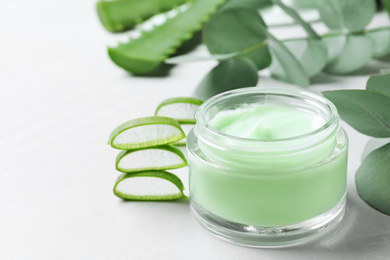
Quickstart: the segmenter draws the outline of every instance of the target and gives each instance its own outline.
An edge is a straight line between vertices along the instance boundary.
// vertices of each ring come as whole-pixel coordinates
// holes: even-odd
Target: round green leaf
[[[361,157],[361,161],[362,161],[373,151],[377,149],[390,142],[390,138],[371,138],[367,143],[364,148]]]
[[[172,143],[185,138],[185,135],[178,122],[171,118],[154,116],[156,117],[149,117],[139,118],[125,122],[113,130],[109,138],[109,144],[114,148],[125,150],[138,149],[140,148],[151,147]]]
[[[374,50],[374,45],[372,40],[366,36],[362,35],[348,35],[345,43],[342,49],[336,58],[331,61],[325,68],[325,71],[334,74],[343,74],[352,72],[361,68],[365,66],[372,57]]]
[[[278,79],[301,86],[306,87],[310,84],[309,79],[302,65],[282,42],[277,39],[272,35],[268,34],[268,40],[271,51],[273,57],[270,69],[272,76]]]
[[[129,150],[120,152],[117,157],[116,162],[116,170],[127,173],[128,172],[148,171],[153,170],[162,170],[175,169],[183,167],[187,165],[187,161],[183,153],[179,149],[172,145],[165,145],[161,146],[134,150]]]
[[[325,66],[327,62],[327,50],[321,40],[313,39],[307,38],[309,39],[301,39],[287,40],[283,42],[284,44],[301,64],[307,76],[309,77],[313,76],[322,71]]]
[[[364,134],[375,137],[383,138],[390,137],[390,97],[380,93],[369,90],[339,90],[335,91],[327,91],[323,92],[323,95],[335,104],[342,119],[358,131]]]
[[[205,100],[217,94],[230,90],[238,88],[245,87],[255,86],[258,81],[258,77],[256,65],[248,58],[241,57],[239,58],[235,58],[220,62],[217,66],[210,71],[200,83],[197,87],[193,95],[197,98]]]
[[[114,187],[114,194],[120,198],[127,200],[148,200],[146,201],[154,200],[158,201],[165,200],[172,200],[181,199],[187,197],[183,194],[184,186],[180,179],[175,175],[171,173],[163,171],[146,171],[148,172],[126,173],[119,176]]]
[[[343,49],[347,41],[347,36],[343,34],[333,34],[331,35],[326,35],[322,36],[322,40],[327,50],[328,55],[327,56],[328,63],[329,63],[335,60],[339,55]]]
[[[330,29],[341,30],[346,29],[352,32],[357,32],[363,30],[366,25],[370,22],[376,11],[376,4],[375,0],[317,0],[318,9],[322,20]]]
[[[380,28],[373,30],[368,31],[366,32],[366,36],[370,38],[374,43],[374,52],[373,57],[375,58],[379,58],[384,56],[390,53],[390,27],[383,27],[385,28]]]
[[[390,215],[390,162],[390,143],[374,151],[367,156],[358,170],[355,177],[356,186],[360,197],[367,203],[374,208],[383,213]]]
[[[366,89],[374,91],[379,92],[386,95],[390,97],[390,74],[387,74],[383,75],[375,75],[371,76],[367,82]]]
[[[229,9],[216,13],[204,29],[204,42],[211,54],[227,54],[237,52],[241,52],[266,40],[265,25],[260,15],[255,10],[241,9]],[[269,66],[271,62],[271,57],[267,46],[264,46],[242,56],[250,58],[256,65],[259,70]]]

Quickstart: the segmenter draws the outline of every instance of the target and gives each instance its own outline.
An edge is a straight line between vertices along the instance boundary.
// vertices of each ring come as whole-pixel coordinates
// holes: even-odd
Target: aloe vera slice
[[[138,149],[140,148],[151,147],[172,143],[185,138],[185,135],[178,122],[172,118],[162,117],[145,117],[143,118],[139,118],[125,122],[113,130],[109,138],[109,144],[114,148],[125,150]]]
[[[184,186],[180,179],[174,174],[164,171],[146,171],[148,172],[126,173],[119,176],[114,187],[114,194],[120,198],[127,200],[154,200],[158,201],[165,200],[173,200],[187,198],[183,193]]]
[[[186,122],[185,123],[181,123],[181,127],[183,130],[186,136],[188,136],[189,133],[193,128],[195,124],[194,123],[190,123]],[[186,142],[187,138],[185,138],[181,140],[174,143],[174,145],[179,146],[185,146],[186,144]]]
[[[138,23],[147,19],[159,13],[168,11],[178,6],[188,2],[188,0],[114,0],[112,1],[99,1],[97,4],[97,11],[101,22],[106,29],[111,32],[119,32],[124,31],[131,28]]]
[[[127,173],[130,172],[134,172],[156,170],[162,170],[175,169],[183,167],[187,165],[186,159],[183,153],[179,149],[172,145],[165,145],[161,146],[134,150],[129,150],[120,152],[117,157],[116,162],[116,170]]]
[[[337,74],[343,74],[352,72],[361,68],[370,60],[374,52],[374,44],[372,40],[368,37],[363,35],[348,35],[346,41],[346,42],[338,56],[325,67],[325,71],[330,73]]]
[[[383,27],[385,28],[380,28],[366,32],[366,36],[373,40],[374,44],[374,50],[373,57],[375,58],[379,58],[384,56],[390,53],[390,27]]]
[[[199,107],[204,101],[198,99],[186,97],[175,97],[177,98],[172,98],[165,100],[159,104],[155,112],[155,116],[163,116],[173,118],[177,120],[181,123],[195,123],[195,113]]]
[[[128,43],[120,44],[115,48],[108,48],[108,53],[113,62],[124,69],[135,74],[145,74],[151,72],[169,56],[175,52],[182,42],[192,37],[195,32],[201,29],[202,26],[225,0],[197,0],[192,2],[187,10],[178,14],[161,25],[148,32],[144,32],[139,38],[130,40]]]

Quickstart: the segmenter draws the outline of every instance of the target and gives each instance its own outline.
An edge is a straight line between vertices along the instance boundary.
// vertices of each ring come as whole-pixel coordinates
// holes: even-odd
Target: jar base
[[[304,244],[323,237],[335,230],[343,218],[345,212],[346,194],[343,197],[336,206],[327,212],[309,220],[293,225],[277,227],[265,227],[240,224],[225,220],[209,212],[203,208],[193,200],[191,200],[191,209],[196,220],[212,234],[219,238],[232,243],[244,246],[260,248],[277,248],[286,247]]]

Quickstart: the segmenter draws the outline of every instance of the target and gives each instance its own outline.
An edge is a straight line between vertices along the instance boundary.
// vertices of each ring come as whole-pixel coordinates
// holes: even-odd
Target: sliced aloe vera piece
[[[120,198],[127,200],[172,200],[181,199],[187,197],[183,194],[184,186],[180,179],[174,174],[164,171],[146,171],[148,172],[126,173],[119,176],[114,187],[114,194]]]
[[[204,101],[198,99],[186,97],[175,97],[177,98],[172,98],[165,100],[159,104],[155,112],[155,116],[163,116],[173,118],[177,120],[181,123],[195,123],[195,113],[199,107]]]
[[[194,123],[190,123],[184,122],[186,123],[181,123],[181,127],[183,130],[186,136],[188,136],[189,133],[193,128],[195,124]],[[186,144],[186,142],[187,138],[185,138],[175,143],[174,144],[174,145],[179,146],[185,146]]]
[[[380,28],[366,32],[366,36],[373,40],[374,44],[374,52],[373,57],[375,58],[379,58],[384,56],[390,53],[390,27],[383,27],[385,28]]]
[[[191,38],[196,31],[200,30],[202,26],[225,0],[198,0],[191,3],[189,7],[186,11],[181,12],[174,17],[169,19],[163,24],[150,31],[143,33],[139,38],[130,40],[128,43],[120,44],[115,48],[108,48],[109,55],[113,62],[127,71],[137,74],[145,74],[151,72],[169,56],[175,52],[182,42]]]
[[[134,150],[129,150],[120,152],[117,157],[116,162],[116,170],[127,173],[130,172],[134,172],[154,170],[162,170],[175,169],[183,167],[187,165],[186,159],[183,153],[179,149],[172,145],[165,145],[161,146]]]
[[[301,39],[287,40],[283,42],[284,44],[301,64],[307,76],[309,77],[313,76],[322,71],[325,66],[327,62],[327,50],[324,45],[322,41],[317,39],[306,38],[308,39]]]
[[[334,35],[326,35],[322,36],[322,40],[327,49],[328,56],[327,57],[328,63],[331,62],[336,59],[343,49],[345,45],[347,40],[347,36],[343,34],[336,34]]]
[[[107,30],[113,32],[119,32],[124,31],[131,28],[138,23],[147,19],[157,14],[168,11],[178,6],[188,2],[188,0],[143,0],[114,0],[112,1],[99,1],[97,4],[97,11],[101,22],[106,29]]]
[[[125,150],[137,149],[141,148],[158,146],[175,142],[185,138],[185,135],[178,122],[172,118],[164,117],[145,117],[143,118],[139,118],[125,122],[114,129],[109,138],[109,144],[114,148]]]
[[[371,59],[374,52],[374,45],[372,40],[366,36],[362,35],[348,35],[346,42],[343,48],[337,57],[332,61],[325,67],[325,71],[330,73],[337,74],[343,74],[352,72],[361,68]]]

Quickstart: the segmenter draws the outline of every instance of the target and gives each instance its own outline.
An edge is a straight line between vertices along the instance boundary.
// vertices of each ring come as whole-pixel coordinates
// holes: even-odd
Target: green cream
[[[298,109],[295,108],[290,105],[274,104],[264,104],[261,105],[239,108],[218,113],[209,123],[210,126],[219,131],[232,136],[255,139],[266,140],[284,139],[301,135],[311,132],[319,128],[325,124],[325,120],[319,116],[308,110]]]
[[[317,111],[293,104],[272,103],[254,104],[245,104],[233,109],[223,109],[208,120],[207,131],[215,132],[215,140],[199,137],[193,133],[188,137],[190,176],[190,189],[192,202],[214,215],[225,220],[246,225],[276,227],[297,224],[318,216],[332,209],[342,198],[346,190],[347,140],[344,131],[336,127],[330,132],[317,135],[312,133],[320,132],[328,120]],[[198,128],[198,135],[204,131]]]

